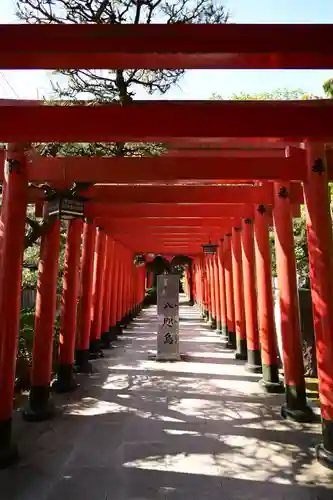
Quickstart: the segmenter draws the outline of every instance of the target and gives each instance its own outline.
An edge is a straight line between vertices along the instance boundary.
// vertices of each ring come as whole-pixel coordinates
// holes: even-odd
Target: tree
[[[297,271],[300,287],[309,288],[310,283],[309,278],[308,248],[307,241],[306,225],[304,207],[301,207],[301,217],[293,220],[294,237],[295,245],[295,252]],[[240,93],[241,94],[231,96],[231,100],[299,100],[320,99],[320,97],[305,92],[301,89],[290,90],[282,88],[271,92],[265,92],[256,94]],[[272,267],[273,275],[276,276],[275,254],[274,237],[274,232],[270,231],[270,238],[272,258]],[[212,98],[215,99],[221,99],[220,95],[214,94]]]
[[[240,94],[233,94],[229,99],[236,100],[308,100],[319,99],[321,98],[310,93],[306,93],[301,89],[290,90],[285,88],[279,88],[271,92],[264,92],[253,94],[249,94],[245,92],[241,92]],[[220,95],[215,93],[211,98],[219,100],[223,99]]]
[[[228,13],[222,4],[213,0],[143,0],[78,0],[17,0],[17,17],[30,24],[69,24],[86,23],[116,25],[122,24],[179,23],[225,23],[228,19]],[[81,69],[83,70],[67,70],[55,71],[61,80],[53,84],[54,98],[64,100],[63,105],[71,105],[78,100],[89,99],[89,105],[102,102],[118,102],[124,105],[130,105],[139,89],[151,95],[155,93],[165,94],[173,86],[179,83],[184,74],[184,69],[172,70],[167,69],[149,70],[118,69],[114,70],[96,71]],[[34,144],[35,148],[40,154],[49,156],[66,155],[115,155],[124,156],[160,154],[163,149],[163,145],[155,144],[120,143],[66,144],[54,143],[50,144]],[[29,220],[29,244],[33,246],[48,227],[47,221],[39,223]]]
[[[323,89],[327,97],[332,98],[333,98],[333,78],[331,78],[326,81],[325,81],[323,85]]]
[[[116,0],[112,2],[107,0],[17,0],[17,14],[20,19],[32,24],[48,23],[89,23],[114,25],[125,24],[149,24],[158,22],[167,24],[178,23],[225,23],[228,19],[228,14],[223,5],[213,0],[154,0]],[[184,69],[172,70],[167,69],[149,70],[144,69],[136,70],[126,70],[96,71],[81,69],[83,70],[69,70],[57,72],[66,77],[66,85],[56,84],[54,88],[57,97],[71,99],[87,98],[99,101],[118,101],[125,105],[133,100],[137,88],[143,89],[149,94],[159,93],[164,94],[174,85],[178,84],[184,73]]]

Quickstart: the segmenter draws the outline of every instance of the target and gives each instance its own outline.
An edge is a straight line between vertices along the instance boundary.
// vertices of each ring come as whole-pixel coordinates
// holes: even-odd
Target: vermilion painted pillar
[[[101,331],[102,329],[101,339],[102,343],[101,347],[105,349],[110,349],[111,347],[110,318],[111,296],[111,290],[112,276],[114,261],[114,247],[115,243],[111,235],[108,234],[106,244],[106,252],[105,273],[104,290]]]
[[[203,319],[206,319],[208,314],[207,305],[206,287],[205,268],[204,262],[204,258],[203,255],[200,259],[199,263],[200,269],[200,282],[201,296],[202,304],[201,311],[201,315]]]
[[[202,313],[202,302],[201,283],[201,272],[200,265],[198,257],[195,261],[194,266],[194,274],[196,285],[196,294],[195,301],[199,308],[201,313]]]
[[[247,348],[245,324],[244,297],[243,283],[242,260],[241,237],[241,227],[234,227],[232,230],[232,258],[233,280],[234,294],[235,316],[236,342],[236,359],[243,360],[247,360]]]
[[[6,202],[5,204],[6,190],[6,181],[7,180],[3,179],[2,186],[2,191],[1,195],[2,199],[1,207],[0,222],[0,258],[1,260],[3,246],[4,228],[5,214],[5,210]]]
[[[124,273],[124,269],[123,256],[120,252],[119,255],[119,270],[117,288],[117,324],[119,328],[119,332],[122,332],[121,322],[123,313],[123,293]]]
[[[102,319],[103,299],[104,291],[105,273],[106,251],[106,234],[103,228],[98,227],[97,231],[95,248],[94,271],[93,298],[92,315],[92,319],[90,337],[90,352],[92,356],[101,355],[101,335]]]
[[[242,255],[243,271],[244,293],[245,318],[247,345],[247,352],[248,358],[247,369],[254,373],[259,373],[262,371],[260,345],[258,325],[257,304],[257,298],[255,272],[254,238],[253,227],[253,223],[252,219],[244,219],[242,226]]]
[[[145,266],[139,265],[134,267],[134,284],[133,282],[134,290],[134,299],[133,303],[134,313],[135,317],[139,312],[140,306],[140,294],[141,290],[142,274],[142,268]]]
[[[128,257],[127,258],[125,264],[124,290],[123,322],[126,327],[129,324],[132,319],[130,301],[131,276],[132,270],[131,263]]]
[[[216,309],[215,288],[214,274],[213,267],[213,259],[212,255],[208,255],[207,258],[209,286],[210,304],[210,327],[213,329],[217,328],[216,327]]]
[[[128,274],[128,269],[126,256],[124,255],[123,263],[122,280],[121,309],[121,324],[123,327],[127,326],[126,315],[126,306],[127,308],[126,299],[127,284]]]
[[[76,335],[76,325],[79,278],[80,254],[81,237],[83,226],[83,221],[79,219],[74,219],[69,222],[68,227],[63,276],[63,286],[61,304],[60,337],[60,341],[57,372],[57,378],[53,385],[56,392],[68,392],[74,390],[77,386],[74,376],[74,355]]]
[[[225,273],[225,267],[223,249],[223,241],[222,239],[219,247],[217,256],[218,260],[219,286],[220,307],[221,311],[221,339],[223,344],[227,345],[228,343],[227,312],[226,292]]]
[[[145,264],[139,267],[140,274],[139,272],[139,284],[138,303],[138,312],[140,313],[143,307],[145,295],[146,285],[146,264]]]
[[[89,373],[92,371],[92,366],[89,362],[89,355],[90,335],[92,312],[93,284],[94,255],[95,251],[96,231],[96,224],[92,221],[85,221],[83,233],[83,244],[81,264],[81,283],[80,298],[77,317],[78,325],[77,329],[76,348],[76,368],[78,372]]]
[[[27,201],[27,179],[26,172],[27,164],[23,145],[9,144],[7,148],[4,175],[6,182],[6,194],[4,202],[4,229],[2,247],[2,257],[0,267],[0,308],[1,312],[0,335],[0,468],[10,465],[18,459],[18,451],[11,439],[11,431],[17,348],[20,316],[21,281]]]
[[[117,316],[118,308],[117,310],[118,298],[119,269],[119,245],[115,242],[114,255],[114,264],[111,282],[111,299],[110,310],[111,340],[117,340],[117,334],[122,333],[117,322]]]
[[[210,321],[211,311],[209,285],[209,280],[210,278],[209,273],[209,269],[206,255],[204,255],[203,258],[203,281],[204,287],[205,303],[205,307],[206,311],[204,319],[207,321]]]
[[[233,284],[232,254],[231,245],[231,240],[232,234],[228,233],[225,237],[223,243],[223,248],[225,268],[225,279],[226,295],[227,317],[228,342],[227,347],[231,349],[236,349],[236,340],[235,317],[234,297]]]
[[[129,323],[132,319],[132,308],[131,297],[132,277],[132,271],[133,273],[132,267],[132,263],[129,259],[128,265],[127,284],[127,294],[126,292],[127,300],[127,306],[125,312],[126,318],[126,322]]]
[[[221,308],[220,289],[219,276],[218,263],[218,259],[217,254],[214,254],[212,260],[213,272],[215,297],[216,323],[216,330],[218,334],[222,334]]]
[[[275,233],[276,263],[278,282],[280,308],[284,377],[286,396],[286,402],[282,408],[282,415],[298,421],[307,422],[315,420],[313,412],[307,404],[304,371],[301,334],[299,300],[298,294],[292,218],[292,210],[289,192],[290,188],[288,184],[274,183],[274,203],[273,214]]]
[[[278,355],[274,316],[272,280],[271,257],[271,253],[269,241],[269,230],[265,207],[261,205],[255,209],[254,227],[255,231],[255,253],[257,284],[258,306],[258,318],[261,348],[262,370],[263,374],[262,385],[267,392],[275,392],[279,393],[284,391],[283,384],[279,381],[278,366]]]
[[[197,285],[195,271],[195,263],[193,259],[189,266],[190,270],[190,274],[191,290],[191,294],[190,305],[193,306],[195,305],[197,294]]]
[[[330,210],[330,197],[324,144],[307,143],[307,182],[303,183],[305,200],[308,243],[311,290],[312,297],[319,385],[319,392],[322,420],[322,427],[323,443],[317,447],[317,458],[327,466],[333,467],[333,334],[333,257],[332,224]]]
[[[55,219],[48,232],[42,236],[40,251],[40,257],[38,269],[38,276],[35,317],[35,324],[33,345],[31,381],[31,387],[28,407],[23,413],[23,418],[29,421],[40,421],[48,419],[54,415],[54,407],[50,401],[50,387],[53,364],[53,345],[54,325],[56,309],[58,267],[60,244],[60,221]]]
[[[202,261],[202,281],[204,296],[204,308],[205,306],[204,314],[204,318],[202,318],[206,321],[209,321],[209,309],[210,307],[209,302],[208,285],[209,275],[208,277],[207,261],[207,257],[203,254]]]

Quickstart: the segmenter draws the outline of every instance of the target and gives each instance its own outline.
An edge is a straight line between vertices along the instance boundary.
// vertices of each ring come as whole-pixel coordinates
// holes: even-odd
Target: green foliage
[[[29,389],[30,385],[30,374],[32,358],[33,339],[34,331],[34,309],[22,309],[20,317],[20,326],[18,348],[16,368],[15,389],[18,392]]]
[[[127,157],[138,156],[152,156],[161,154],[164,149],[163,145],[151,143],[127,143],[123,145],[120,152],[117,144],[111,143],[39,143],[35,145],[35,149],[43,156],[87,156],[91,157],[96,156],[116,156],[120,154]]]
[[[152,288],[146,290],[146,292],[144,302],[144,306],[156,305],[157,301],[157,291],[156,287],[152,287]]]
[[[309,274],[308,251],[305,214],[303,206],[301,208],[301,218],[294,219],[293,223],[295,247],[296,264],[300,287],[309,288]],[[313,95],[305,92],[301,89],[290,90],[283,88],[279,88],[271,92],[265,92],[254,94],[249,94],[245,92],[231,96],[231,100],[300,100],[319,99],[319,97]],[[274,238],[274,232],[272,229],[270,232],[271,255],[272,261],[272,272],[273,276],[276,276],[276,264]],[[324,90],[328,95],[330,91],[333,97],[333,79],[332,79],[324,83]],[[215,99],[223,99],[218,94],[214,94],[212,98]]]
[[[271,92],[264,92],[252,94],[249,94],[245,92],[241,92],[240,94],[234,94],[229,98],[232,100],[308,100],[319,99],[321,98],[313,95],[314,94],[307,93],[300,89],[291,90],[284,88],[279,88]],[[212,99],[219,100],[224,99],[219,94],[215,93],[212,97]]]
[[[16,369],[15,388],[16,392],[30,389],[30,375],[32,360],[33,340],[34,336],[35,316],[35,308],[27,308],[20,311],[20,319],[19,336]],[[54,358],[54,363],[55,365],[58,351],[60,326],[60,316],[57,312],[54,327],[54,344],[53,348]]]
[[[190,266],[192,262],[192,259],[189,257],[185,255],[175,255],[171,261],[171,266],[174,267],[179,267]]]
[[[333,98],[333,78],[331,78],[326,81],[325,81],[323,85],[323,89],[325,93],[328,98]]]
[[[297,273],[299,278],[299,282],[300,288],[310,288],[309,268],[308,251],[308,247],[306,226],[306,222],[304,208],[305,207],[301,207],[301,217],[293,220],[294,237],[295,245],[295,250]]]

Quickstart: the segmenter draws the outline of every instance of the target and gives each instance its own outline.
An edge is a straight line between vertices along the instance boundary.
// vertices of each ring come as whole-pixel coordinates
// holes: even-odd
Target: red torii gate
[[[283,325],[284,363],[287,399],[284,413],[295,418],[310,419],[311,415],[306,406],[301,354],[299,343],[299,322],[295,300],[296,289],[291,220],[294,187],[289,180],[302,181],[306,205],[311,279],[317,345],[324,444],[318,448],[318,456],[330,464],[333,451],[333,347],[331,337],[333,322],[333,292],[330,277],[333,271],[331,220],[328,188],[330,151],[325,151],[324,143],[333,141],[332,100],[291,102],[136,102],[127,107],[112,105],[95,107],[29,104],[1,106],[0,140],[11,143],[6,154],[4,204],[1,216],[4,226],[0,282],[0,308],[2,312],[2,335],[0,376],[0,453],[2,466],[13,460],[16,455],[10,440],[13,386],[19,312],[20,278],[27,201],[35,202],[44,198],[27,189],[29,177],[29,160],[19,143],[46,141],[179,141],[184,143],[200,139],[267,138],[268,142],[304,143],[307,168],[295,167],[296,172],[289,179],[285,170],[282,180],[273,175],[274,185],[236,188],[249,191],[247,196],[235,195],[234,203],[255,204],[254,223],[260,329],[267,332],[262,335],[262,353],[264,381],[267,388],[278,390],[279,384],[271,319],[266,314],[271,313],[270,262],[268,240],[268,220],[264,204],[272,205],[277,242],[277,261],[280,283]],[[118,68],[137,67],[154,68],[166,66],[172,68],[332,68],[333,54],[331,26],[291,25],[159,26],[38,25],[0,26],[0,68]],[[242,295],[242,261],[245,283],[252,292],[254,286],[253,265],[254,261],[252,225],[245,221],[242,233],[235,227],[224,237],[224,258],[219,252],[220,266],[225,272],[226,298],[230,287],[230,257],[234,274],[235,314],[242,326],[239,332],[239,357],[245,356],[244,318],[251,329],[255,322],[253,293],[246,297],[246,312]],[[64,305],[62,330],[64,347],[60,351],[61,383],[71,387],[74,343],[75,309],[82,222],[74,219],[69,226],[65,267]],[[59,234],[59,224],[55,223],[44,239],[41,250],[44,267],[40,272],[40,299],[48,303],[44,322],[48,327],[48,339],[52,338],[51,324],[54,296]],[[101,329],[103,300],[110,305],[111,297],[103,291],[102,277],[107,253],[109,266],[117,249],[101,228],[97,230],[96,291],[96,315],[93,319],[92,338],[97,340]],[[173,204],[181,195],[184,203],[200,204],[219,201],[218,187],[164,187],[157,188],[165,203]],[[127,278],[133,271],[128,261],[122,259],[117,278],[122,298],[116,313],[117,322],[140,302],[140,293],[133,295],[133,282]],[[94,186],[91,190],[93,202],[106,201],[111,196],[142,203],[150,190],[145,186]],[[85,225],[82,277],[85,292],[85,310],[89,310],[94,229],[90,223]],[[34,355],[39,364],[34,382],[34,398],[48,395],[48,371],[40,362],[43,352],[41,332],[36,330],[36,349]],[[251,330],[248,336],[253,363],[257,365],[258,344]],[[217,265],[208,260],[210,279],[216,278]],[[216,297],[211,294],[211,315],[218,310]],[[51,179],[60,187],[71,181],[63,178]],[[239,163],[236,178],[243,180],[244,167]],[[171,244],[179,246],[190,239],[187,231],[186,240],[174,239]],[[303,155],[291,149],[290,159]],[[213,179],[218,169],[212,167],[209,179]],[[225,194],[226,203],[232,203],[231,194]],[[204,271],[202,265],[197,261],[199,273]],[[265,174],[258,168],[259,179]],[[228,193],[222,185],[220,193]],[[255,198],[259,191],[262,201]]]

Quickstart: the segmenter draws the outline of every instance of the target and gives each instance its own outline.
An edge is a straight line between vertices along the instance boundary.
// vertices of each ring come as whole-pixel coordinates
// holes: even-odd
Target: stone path
[[[89,378],[83,377],[80,389],[68,398],[57,398],[63,414],[52,421],[36,424],[22,422],[19,415],[15,416],[15,433],[23,457],[16,467],[0,472],[0,500],[7,500],[225,500],[333,500],[333,475],[313,460],[314,445],[321,439],[319,425],[302,425],[282,420],[278,412],[284,396],[270,396],[262,393],[258,382],[259,376],[245,372],[242,362],[234,361],[232,353],[221,348],[218,336],[201,322],[197,309],[182,305],[180,310],[181,320],[181,351],[189,355],[191,360],[185,362],[163,363],[148,360],[148,353],[156,347],[156,307],[149,308],[134,322],[104,359],[94,362],[98,372]]]

